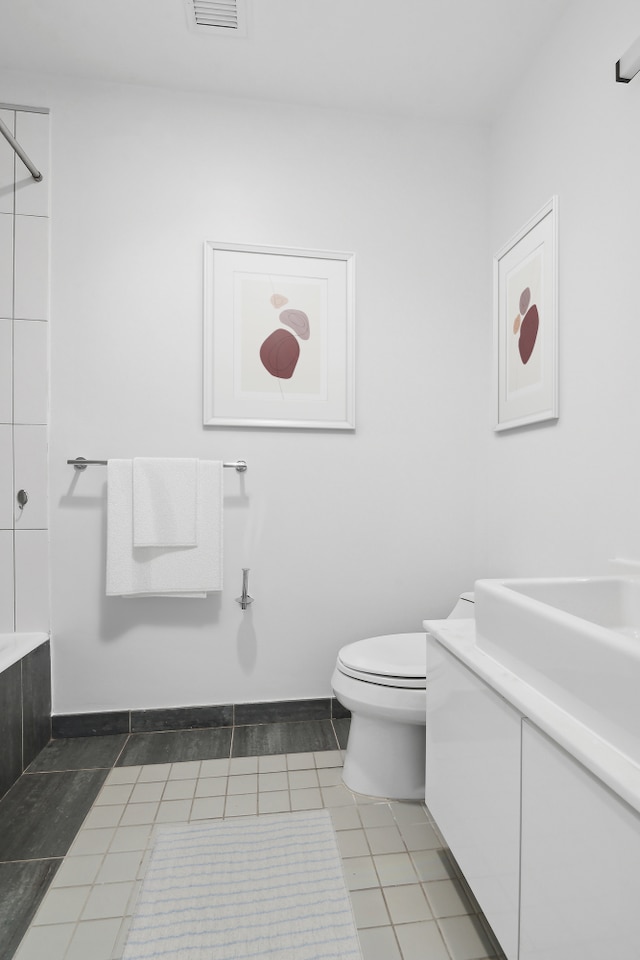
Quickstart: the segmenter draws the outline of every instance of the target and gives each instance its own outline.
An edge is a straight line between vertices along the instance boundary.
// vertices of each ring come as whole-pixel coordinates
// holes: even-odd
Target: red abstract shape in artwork
[[[539,317],[538,310],[535,304],[529,308],[522,321],[520,328],[520,334],[518,344],[519,353],[523,364],[528,362],[532,354],[536,342],[539,325]]]
[[[267,337],[260,348],[260,358],[263,365],[269,374],[280,379],[290,379],[294,372],[300,353],[300,347],[296,338],[286,330],[277,329]]]

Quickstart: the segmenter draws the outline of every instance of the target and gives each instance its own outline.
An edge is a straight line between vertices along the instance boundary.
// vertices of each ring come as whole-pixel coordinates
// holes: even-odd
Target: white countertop
[[[640,814],[640,766],[568,713],[557,703],[548,698],[503,665],[478,648],[475,642],[475,620],[443,620],[424,620],[423,627],[445,648],[502,697],[562,747],[636,810]]]

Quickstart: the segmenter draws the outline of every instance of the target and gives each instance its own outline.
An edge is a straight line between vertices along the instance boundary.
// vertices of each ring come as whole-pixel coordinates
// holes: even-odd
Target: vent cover
[[[210,35],[243,36],[246,34],[246,21],[245,0],[185,0],[189,22],[192,30],[203,36]]]

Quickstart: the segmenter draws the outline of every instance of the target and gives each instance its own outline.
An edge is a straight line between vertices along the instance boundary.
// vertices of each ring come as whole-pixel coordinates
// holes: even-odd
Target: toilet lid
[[[338,655],[338,666],[341,671],[352,677],[388,685],[403,687],[424,687],[426,683],[426,640],[425,633],[408,633],[374,637],[352,643],[342,648]]]

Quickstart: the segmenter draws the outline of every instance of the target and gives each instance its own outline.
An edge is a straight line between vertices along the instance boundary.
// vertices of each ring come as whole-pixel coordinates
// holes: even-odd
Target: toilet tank
[[[447,619],[467,619],[474,618],[474,592],[468,592],[460,595],[459,598]]]

